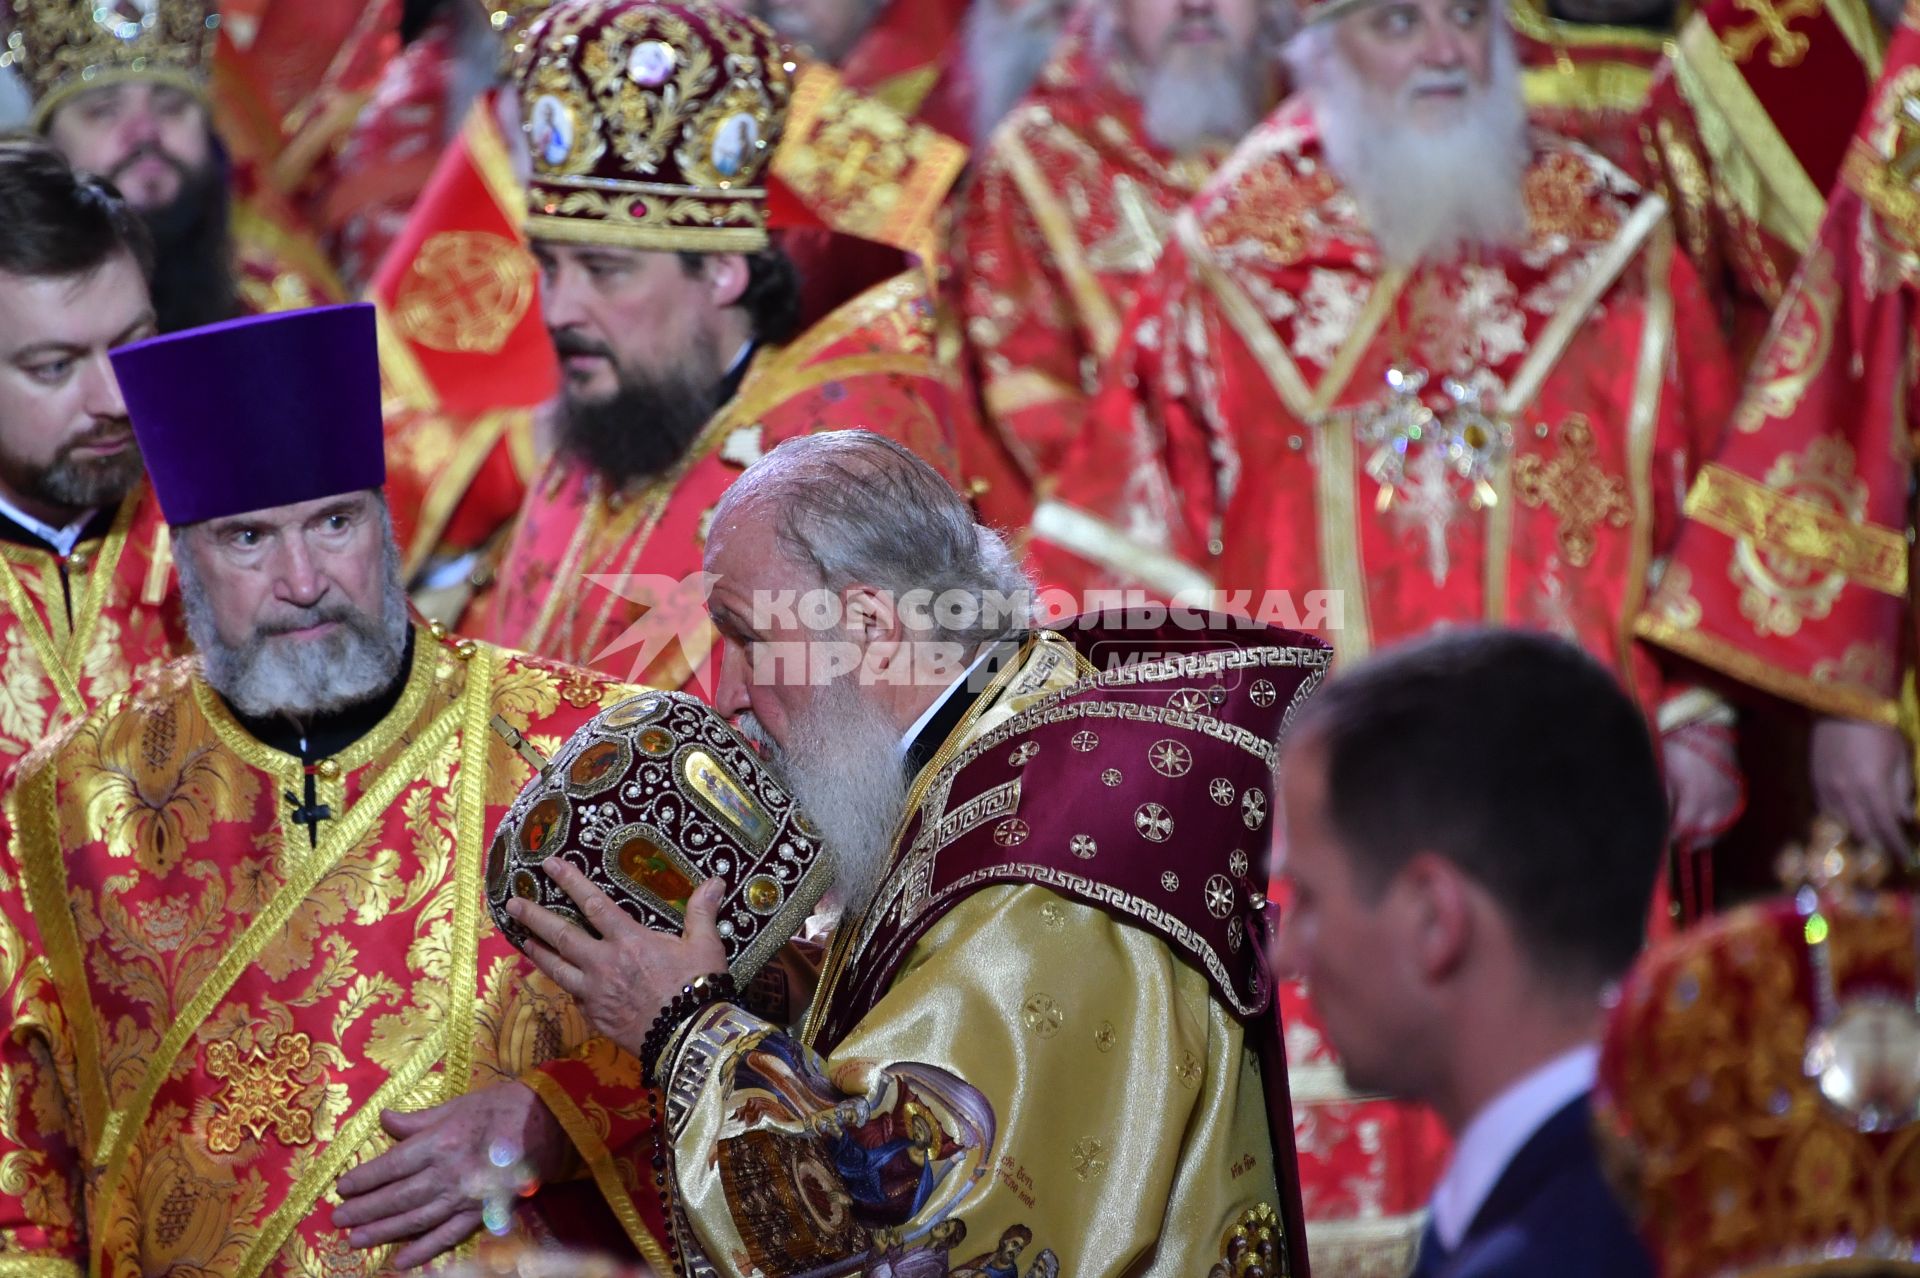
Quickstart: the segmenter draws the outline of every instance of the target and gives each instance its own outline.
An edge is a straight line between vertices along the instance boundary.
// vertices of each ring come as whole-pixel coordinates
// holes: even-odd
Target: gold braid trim
[[[1722,639],[1700,629],[1679,627],[1652,614],[1642,614],[1634,624],[1637,636],[1731,676],[1749,686],[1831,716],[1859,719],[1895,727],[1900,726],[1899,704],[1854,685],[1820,681],[1760,659]]]
[[[1627,480],[1631,491],[1632,539],[1618,641],[1619,670],[1631,694],[1639,696],[1634,673],[1632,620],[1641,610],[1647,588],[1654,536],[1653,459],[1668,362],[1672,352],[1674,333],[1674,305],[1670,287],[1670,275],[1676,242],[1671,222],[1664,222],[1649,244],[1646,260],[1646,297],[1638,365],[1627,427]]]
[[[612,1154],[589,1120],[560,1085],[549,1076],[533,1069],[519,1079],[538,1095],[572,1141],[586,1163],[606,1201],[630,1239],[648,1263],[660,1274],[674,1271],[667,1251],[651,1233],[615,1167]]]
[[[1770,551],[1804,561],[1816,569],[1843,575],[1848,581],[1884,594],[1904,599],[1908,584],[1906,539],[1898,532],[1844,515],[1774,489],[1716,463],[1709,463],[1700,473],[1685,503],[1685,513],[1701,524]]]
[[[71,1261],[47,1257],[0,1257],[0,1278],[80,1278],[83,1271],[79,1265]]]
[[[467,676],[462,691],[459,795],[455,826],[453,930],[453,963],[449,986],[451,1017],[448,1025],[441,1101],[450,1100],[468,1091],[471,1084],[474,1029],[481,994],[478,980],[480,907],[485,895],[483,866],[488,834],[485,822],[492,709],[491,694],[500,653],[490,645],[476,644],[467,663]]]

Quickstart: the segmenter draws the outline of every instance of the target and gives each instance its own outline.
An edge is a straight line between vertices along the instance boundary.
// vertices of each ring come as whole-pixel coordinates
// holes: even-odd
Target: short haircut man
[[[1428,1102],[1459,1139],[1453,1161],[1439,1186],[1416,1274],[1650,1273],[1621,1208],[1607,1195],[1588,1127],[1603,991],[1627,970],[1639,948],[1665,846],[1667,801],[1644,718],[1610,673],[1572,644],[1530,632],[1490,630],[1447,633],[1391,650],[1336,678],[1302,713],[1284,752],[1285,878],[1292,889],[1282,959],[1305,979],[1353,1088]]]
[[[150,248],[140,220],[108,183],[74,172],[58,153],[38,140],[0,140],[0,435],[0,573],[23,584],[0,597],[0,643],[8,692],[0,722],[0,763],[26,750],[60,724],[125,686],[139,669],[172,657],[186,643],[169,585],[160,511],[144,484],[141,458],[109,358],[113,347],[150,335],[156,322],[145,277]],[[52,581],[52,590],[24,585]]]

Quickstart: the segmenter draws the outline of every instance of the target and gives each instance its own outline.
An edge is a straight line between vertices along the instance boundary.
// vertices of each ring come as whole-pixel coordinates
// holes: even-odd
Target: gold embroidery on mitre
[[[280,1034],[269,1054],[256,1045],[243,1056],[237,1045],[227,1040],[211,1044],[206,1053],[206,1070],[211,1077],[226,1080],[226,1089],[216,1103],[221,1110],[207,1124],[207,1145],[216,1153],[233,1153],[240,1148],[243,1132],[258,1140],[271,1128],[276,1139],[286,1145],[307,1145],[314,1139],[314,1114],[295,1104],[320,1073],[308,1034],[301,1032]]]
[[[427,238],[398,290],[393,309],[394,326],[405,336],[428,349],[458,353],[497,354],[525,315],[533,299],[535,266],[530,254],[510,238],[480,231],[447,231]]]
[[[1286,1273],[1283,1250],[1284,1230],[1277,1212],[1270,1204],[1261,1203],[1244,1210],[1222,1239],[1220,1261],[1210,1270],[1208,1278],[1244,1278],[1256,1271],[1277,1277]]]
[[[1607,474],[1596,458],[1592,428],[1583,414],[1575,413],[1560,427],[1560,454],[1551,460],[1531,455],[1520,458],[1514,466],[1514,487],[1522,504],[1532,509],[1549,508],[1557,518],[1557,542],[1562,555],[1570,567],[1585,568],[1592,560],[1597,544],[1596,530],[1603,524],[1617,529],[1626,527],[1632,514],[1623,478]]]
[[[218,17],[205,0],[36,0],[32,4],[15,5],[14,29],[7,43],[34,99],[33,126],[41,127],[59,105],[77,92],[131,79],[160,80],[199,94],[218,32]]]

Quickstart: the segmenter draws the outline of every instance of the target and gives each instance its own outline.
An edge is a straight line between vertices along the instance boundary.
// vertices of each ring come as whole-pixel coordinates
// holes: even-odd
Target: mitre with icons
[[[576,733],[551,759],[543,757],[502,719],[493,724],[537,770],[502,820],[489,847],[486,889],[488,904],[502,933],[523,949],[529,934],[505,909],[516,896],[587,926],[576,905],[541,869],[546,858],[557,857],[574,865],[636,921],[656,930],[679,934],[691,893],[710,877],[726,882],[717,924],[733,978],[743,986],[796,932],[830,885],[832,875],[816,830],[738,732],[707,705],[687,694],[653,690],[605,710]]]

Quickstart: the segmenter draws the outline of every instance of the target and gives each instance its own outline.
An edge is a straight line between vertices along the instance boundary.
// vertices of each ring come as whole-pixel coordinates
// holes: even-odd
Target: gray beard
[[[1149,138],[1158,145],[1180,156],[1209,145],[1232,146],[1260,120],[1257,58],[1253,49],[1233,53],[1225,59],[1194,58],[1177,49],[1169,54],[1149,70],[1142,100],[1144,127]]]
[[[887,877],[895,835],[906,812],[908,784],[899,750],[900,730],[863,697],[855,680],[848,678],[822,688],[808,714],[792,723],[786,746],[777,745],[750,712],[738,719],[739,730],[762,751],[767,765],[821,832],[825,851],[834,869],[833,895],[848,918],[859,915],[872,900]]]
[[[1003,13],[997,0],[973,0],[965,20],[966,61],[974,81],[973,127],[977,145],[983,146],[995,128],[1030,91],[1050,61],[1063,24],[1060,9],[1054,0],[1029,0],[1016,14]]]
[[[399,549],[388,534],[385,581],[380,616],[370,617],[342,600],[302,611],[293,628],[337,621],[340,627],[320,640],[288,640],[283,632],[256,633],[240,646],[227,644],[221,637],[189,552],[177,556],[188,635],[200,654],[205,680],[240,713],[256,719],[279,715],[300,719],[343,710],[376,698],[396,681],[404,655],[409,620],[407,600],[401,581]]]

